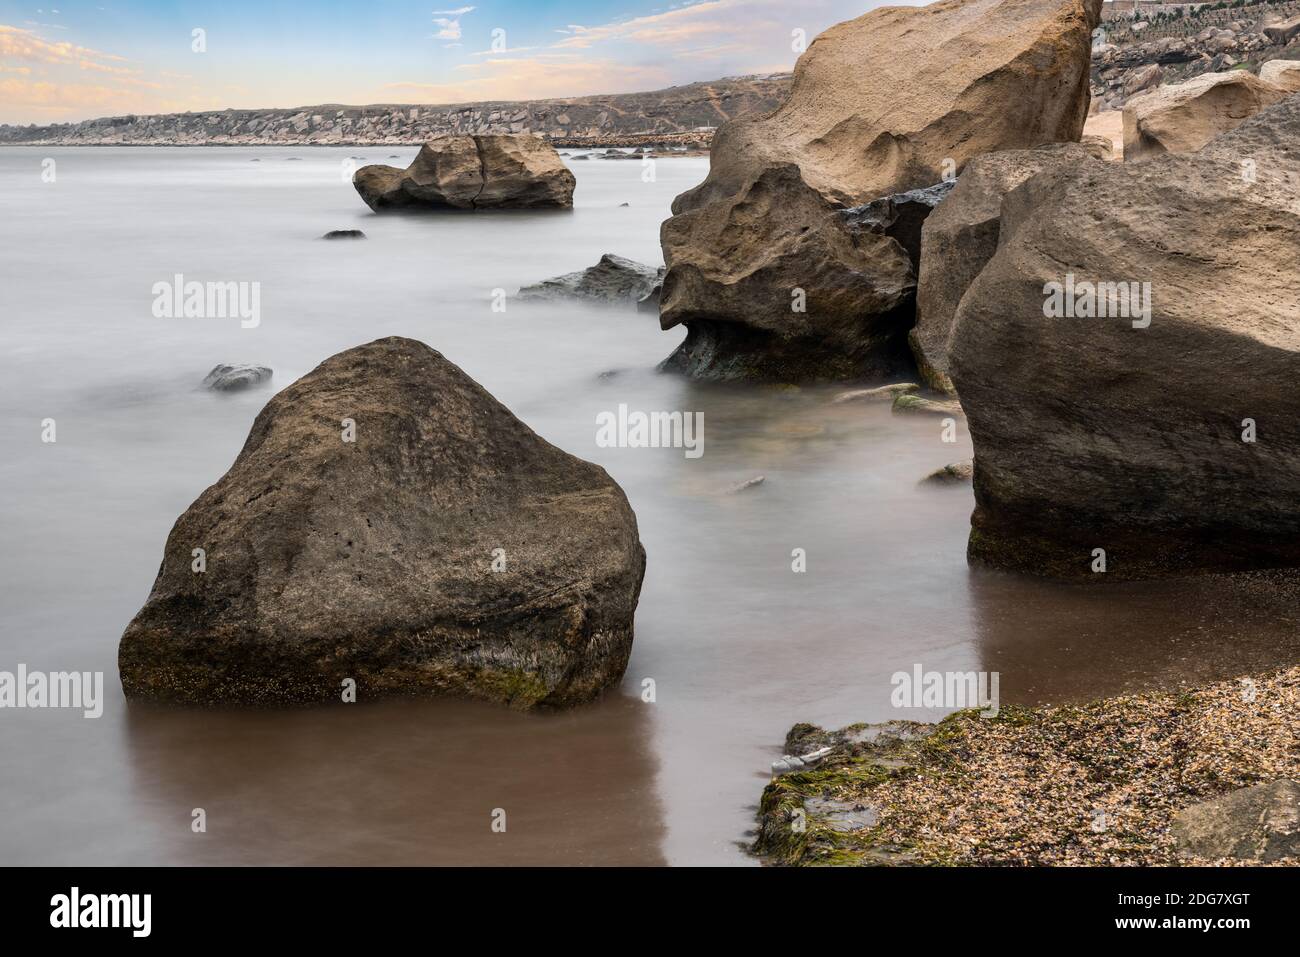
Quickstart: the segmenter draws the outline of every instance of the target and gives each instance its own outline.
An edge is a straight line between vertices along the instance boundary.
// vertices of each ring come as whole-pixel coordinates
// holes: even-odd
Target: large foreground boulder
[[[703,184],[677,198],[660,234],[667,266],[661,303],[662,328],[687,325],[687,343],[667,363],[703,378],[839,378],[889,373],[905,361],[914,276],[899,276],[907,248],[870,239],[855,247],[844,225],[834,222],[838,212],[942,182],[983,152],[1080,139],[1088,108],[1089,36],[1098,23],[1101,0],[944,0],[926,7],[886,7],[833,27],[817,37],[798,61],[788,101],[767,115],[730,121],[719,128],[712,145],[710,173]],[[806,306],[791,309],[792,297]]]
[[[602,469],[549,445],[442,355],[413,339],[387,338],[337,354],[274,397],[260,413],[233,467],[193,503],[172,528],[153,591],[120,640],[119,665],[126,696],[182,702],[268,704],[339,699],[352,679],[359,699],[391,694],[471,696],[521,707],[570,705],[591,699],[621,679],[631,649],[634,613],[646,562],[633,513],[621,489]]]
[[[1181,153],[1196,151],[1217,136],[1234,129],[1251,116],[1284,98],[1288,92],[1241,69],[1226,72],[1202,74],[1182,83],[1160,86],[1128,101],[1123,110],[1125,163],[1141,160],[1166,153]]]
[[[442,135],[427,142],[406,170],[384,165],[365,166],[356,171],[352,182],[364,201],[375,211],[398,208],[445,208],[470,209],[519,208],[571,208],[575,179],[548,141],[532,135],[483,135]]]
[[[1072,144],[1051,144],[1031,150],[1006,150],[974,158],[965,168],[950,196],[925,220],[922,230],[915,325],[908,336],[919,371],[932,388],[952,394],[955,390],[948,375],[948,341],[958,305],[967,288],[996,252],[999,234],[999,217],[1003,197],[1037,172],[1053,166],[1073,166],[1107,159],[1103,147]]]
[[[953,379],[966,412],[975,448],[975,508],[968,554],[973,561],[1058,577],[1124,578],[1300,564],[1300,416],[1292,384],[1300,378],[1300,273],[1295,267],[1300,221],[1293,185],[1300,173],[1300,96],[1259,114],[1195,154],[1170,154],[1137,164],[1091,164],[1039,173],[1008,195],[1002,204],[1000,247],[961,300],[950,342]]]

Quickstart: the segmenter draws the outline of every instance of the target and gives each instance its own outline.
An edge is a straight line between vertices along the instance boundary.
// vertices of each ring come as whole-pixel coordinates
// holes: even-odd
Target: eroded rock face
[[[1007,150],[976,157],[966,167],[949,197],[926,219],[922,228],[916,323],[908,337],[920,372],[932,388],[949,393],[956,392],[948,373],[948,341],[957,307],[968,287],[995,253],[998,243],[1000,210],[1003,197],[1037,172],[1055,165],[1074,166],[1107,158],[1103,147],[1077,144],[1052,144],[1031,150]]]
[[[796,165],[782,165],[766,171],[736,197],[666,221],[661,230],[665,251],[691,246],[689,259],[670,260],[661,296],[661,324],[665,329],[684,321],[689,333],[681,346],[665,362],[663,367],[708,379],[772,379],[784,381],[847,378],[868,374],[888,375],[907,368],[906,334],[912,320],[910,305],[915,282],[907,252],[896,240],[870,229],[859,229],[839,214],[841,210],[804,182]]]
[[[424,144],[407,170],[377,164],[363,167],[354,174],[353,184],[365,202],[375,211],[408,207],[474,209],[511,208],[571,208],[575,179],[548,141],[528,134],[516,135],[449,135],[437,137]]]
[[[1166,153],[1184,153],[1198,150],[1216,136],[1234,129],[1251,116],[1284,98],[1287,92],[1243,70],[1204,74],[1185,82],[1158,87],[1128,101],[1123,110],[1125,163],[1141,160]]]
[[[662,267],[652,267],[608,252],[592,267],[543,281],[520,289],[517,297],[524,300],[576,299],[590,301],[634,304],[640,309],[648,298],[654,301],[648,304],[651,308],[656,304],[663,271]]]
[[[1079,140],[1088,110],[1089,35],[1098,22],[1101,0],[947,0],[924,7],[887,7],[833,27],[818,37],[796,65],[790,97],[767,115],[725,123],[713,139],[710,175],[700,186],[678,197],[660,234],[668,268],[661,307],[662,328],[687,325],[687,341],[667,364],[704,378],[842,378],[891,373],[906,359],[900,340],[912,320],[895,312],[910,310],[910,279],[899,279],[899,249],[875,241],[850,252],[841,225],[830,222],[840,211],[948,180],[972,157],[995,150]],[[807,313],[790,310],[792,289],[806,293]],[[771,226],[757,221],[760,208],[780,218]],[[845,283],[867,290],[855,296]],[[797,245],[803,259],[790,258]]]
[[[961,299],[950,344],[952,372],[974,438],[976,504],[968,553],[971,560],[1048,576],[1108,579],[1300,565],[1300,425],[1290,384],[1300,376],[1300,273],[1294,268],[1300,225],[1293,184],[1300,178],[1300,98],[1294,97],[1255,116],[1195,154],[1171,154],[1138,164],[1098,164],[1040,172],[1008,195],[1002,205],[999,249]],[[1074,318],[1049,318],[1049,297],[1069,284],[1076,289]],[[1104,549],[1105,574],[1096,573],[1096,549]],[[1244,158],[1254,160],[1254,176],[1242,175]],[[1096,283],[1115,284],[1094,296]]]
[[[442,355],[413,339],[387,338],[337,354],[274,397],[260,413],[233,467],[197,499],[172,527],[153,591],[120,640],[119,665],[126,696],[179,702],[264,704],[338,700],[347,678],[356,682],[358,701],[383,695],[470,696],[522,707],[570,705],[589,700],[619,680],[627,663],[645,560],[634,516],[621,489],[602,469],[549,445]]]

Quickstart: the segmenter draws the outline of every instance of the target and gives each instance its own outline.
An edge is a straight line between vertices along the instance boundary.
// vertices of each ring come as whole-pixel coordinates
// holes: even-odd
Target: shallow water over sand
[[[0,669],[104,670],[107,690],[104,717],[88,721],[75,712],[0,710],[0,863],[752,863],[741,850],[766,773],[790,724],[938,717],[942,711],[892,709],[890,674],[913,668],[1000,671],[1003,702],[1063,700],[1225,675],[1296,660],[1293,602],[1200,584],[1063,587],[968,570],[964,556],[971,490],[917,486],[924,473],[971,454],[968,436],[944,444],[938,419],[893,417],[886,406],[828,404],[839,389],[702,387],[652,370],[682,337],[633,310],[510,302],[504,314],[491,311],[492,293],[589,265],[605,251],[659,263],[657,231],[673,196],[702,179],[707,159],[661,159],[649,184],[639,162],[579,161],[575,212],[373,217],[340,173],[347,156],[405,165],[413,149],[11,149],[0,150],[3,221],[0,458]],[[393,333],[418,338],[444,352],[550,442],[605,467],[629,494],[649,557],[632,660],[621,689],[594,705],[560,715],[523,715],[474,703],[399,701],[271,713],[210,713],[125,705],[115,673],[116,639],[149,590],[173,519],[229,466],[266,398],[338,350]],[[189,279],[261,282],[261,323],[154,318],[151,287],[179,272]],[[595,444],[596,413],[628,408],[704,412],[704,456],[691,460],[679,449],[604,449]],[[213,364],[243,360],[274,367],[273,387],[224,397],[196,389]],[[364,228],[365,242],[318,242],[327,229]],[[41,443],[41,419],[56,418],[58,443]],[[192,809],[206,809],[207,834],[190,832]],[[57,160],[57,182],[41,182],[41,159]],[[792,549],[806,549],[807,573],[791,572]],[[493,809],[507,811],[506,834],[491,831]],[[734,495],[730,487],[760,474],[766,481]],[[640,700],[645,678],[655,679],[656,701]]]

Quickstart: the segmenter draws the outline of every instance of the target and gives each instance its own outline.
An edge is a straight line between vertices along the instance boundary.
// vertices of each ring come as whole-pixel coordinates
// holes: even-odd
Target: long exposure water
[[[0,149],[0,517],[0,669],[104,671],[107,702],[99,720],[62,710],[0,710],[0,864],[389,863],[753,863],[743,850],[760,792],[790,724],[938,718],[942,711],[891,708],[891,673],[912,668],[999,671],[1002,702],[1062,701],[1228,675],[1296,659],[1296,615],[1288,604],[1209,583],[1070,588],[968,569],[964,554],[972,498],[969,486],[932,488],[917,480],[972,451],[964,428],[947,444],[938,419],[891,416],[888,406],[830,402],[842,388],[701,386],[653,369],[682,338],[634,309],[513,301],[493,312],[494,293],[590,265],[605,251],[659,264],[658,230],[673,197],[704,177],[707,159],[661,158],[646,183],[640,161],[580,160],[574,212],[373,216],[343,175],[348,158],[406,166],[413,149],[33,148]],[[446,354],[550,442],[605,467],[629,495],[649,558],[632,657],[623,685],[595,704],[560,714],[526,714],[464,701],[397,701],[267,712],[172,709],[125,703],[116,674],[117,638],[149,592],[172,521],[232,463],[257,412],[271,395],[338,350],[392,334],[416,337]],[[632,409],[703,412],[705,452],[597,447],[595,416],[625,403]],[[179,274],[188,280],[260,282],[261,322],[154,317],[152,287]],[[233,360],[272,366],[273,385],[227,396],[198,388],[212,366]],[[325,230],[357,227],[370,237],[361,242],[320,242]],[[807,572],[792,571],[792,550],[806,550]],[[193,809],[205,809],[207,832],[192,832]],[[491,830],[495,808],[507,811],[506,833]],[[43,420],[53,418],[58,441],[42,442]],[[644,679],[654,679],[655,701],[642,701]],[[732,486],[761,475],[765,481],[735,494]]]

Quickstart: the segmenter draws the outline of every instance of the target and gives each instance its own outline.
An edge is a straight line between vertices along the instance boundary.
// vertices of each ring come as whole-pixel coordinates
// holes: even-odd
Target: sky
[[[726,76],[789,70],[797,57],[797,29],[809,40],[826,27],[884,4],[879,0],[693,0],[669,4],[644,0],[445,0],[374,2],[323,0],[227,0],[215,3],[52,0],[50,6],[0,0],[0,123],[51,123],[113,115],[326,104],[449,103],[642,91]]]

